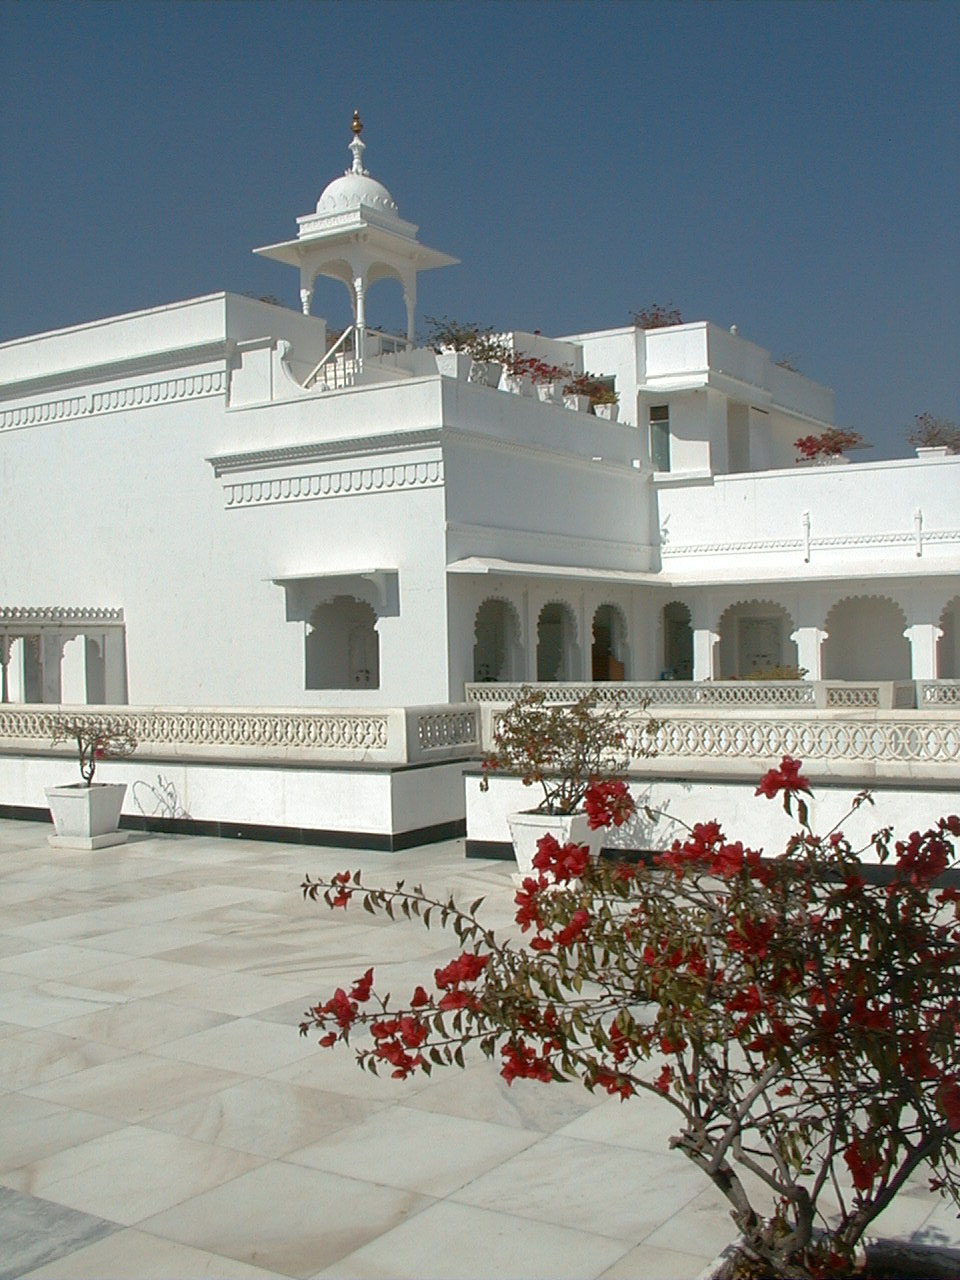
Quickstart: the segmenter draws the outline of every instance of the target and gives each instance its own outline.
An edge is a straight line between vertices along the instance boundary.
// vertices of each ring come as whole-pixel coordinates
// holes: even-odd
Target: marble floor
[[[388,884],[399,876],[472,899],[484,893],[492,925],[509,923],[513,890],[508,863],[466,861],[459,841],[388,855],[196,837],[134,835],[128,844],[91,853],[50,849],[42,824],[0,820],[0,1278],[338,1277],[345,1278],[563,1277],[580,1278],[695,1277],[734,1235],[724,1204],[689,1162],[665,1146],[673,1117],[654,1100],[624,1105],[577,1088],[520,1081],[508,1088],[487,1061],[399,1084],[359,1072],[348,1052],[323,1050],[296,1030],[304,1009],[374,964],[379,988],[407,991],[454,952],[441,932],[308,905],[298,892],[301,878],[359,866]],[[925,1179],[899,1198],[883,1221],[884,1232],[956,1246],[960,1230],[949,1208],[925,1190]]]

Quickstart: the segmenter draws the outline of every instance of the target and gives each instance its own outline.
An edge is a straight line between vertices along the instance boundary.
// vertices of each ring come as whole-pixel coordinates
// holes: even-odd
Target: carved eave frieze
[[[64,626],[105,628],[124,626],[123,608],[99,607],[42,606],[0,606],[0,629],[58,627]]]
[[[439,428],[404,432],[397,432],[208,458],[216,477],[223,479],[224,505],[229,509],[443,487],[444,471]]]

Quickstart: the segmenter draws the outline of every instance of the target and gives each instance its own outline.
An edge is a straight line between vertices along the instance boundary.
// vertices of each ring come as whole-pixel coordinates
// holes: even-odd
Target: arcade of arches
[[[587,613],[582,637],[577,619],[584,616],[567,600],[556,598],[542,605],[532,617],[532,653],[525,640],[521,606],[504,597],[488,597],[478,607],[474,620],[473,679],[478,682],[579,681],[733,679],[773,677],[855,681],[861,680],[960,679],[960,595],[949,600],[932,622],[911,621],[902,605],[883,595],[849,595],[818,611],[819,623],[797,616],[781,603],[770,599],[741,599],[724,606],[706,626],[696,605],[673,598],[642,617],[640,624],[655,623],[655,630],[638,648],[623,608],[607,601]],[[650,658],[637,660],[633,651]]]

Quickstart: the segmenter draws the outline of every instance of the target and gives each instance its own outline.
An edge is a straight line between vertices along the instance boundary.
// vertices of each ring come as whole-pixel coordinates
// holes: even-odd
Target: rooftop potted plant
[[[915,416],[914,425],[908,435],[909,442],[915,446],[918,457],[925,458],[945,456],[949,454],[960,454],[960,427],[955,423],[934,417],[929,411]]]
[[[611,388],[608,380],[597,374],[584,372],[571,377],[564,388],[564,404],[569,408],[582,412],[589,412],[592,407],[595,413],[597,406],[611,405],[617,406],[618,396]],[[599,415],[615,419],[615,411],[605,410]]]
[[[82,782],[45,789],[56,834],[48,838],[53,846],[90,850],[124,842],[128,836],[117,829],[126,788],[126,783],[93,783],[96,768],[99,760],[129,756],[138,744],[129,729],[120,722],[103,717],[77,717],[55,719],[52,744],[75,741]]]
[[[595,857],[602,845],[602,824],[596,820],[597,804],[612,804],[616,814],[614,824],[619,826],[631,816],[634,805],[624,782],[631,755],[652,755],[654,722],[645,721],[632,741],[628,741],[626,713],[618,703],[599,705],[596,689],[569,704],[550,704],[544,690],[524,685],[518,698],[495,720],[494,748],[483,762],[482,790],[488,790],[491,772],[520,776],[524,786],[538,786],[542,794],[535,809],[510,815],[508,821],[521,876],[529,874],[538,839],[548,832],[558,839],[586,844]]]
[[[799,438],[793,443],[798,452],[796,463],[810,462],[815,463],[843,462],[850,461],[843,456],[848,449],[865,447],[864,437],[857,432],[833,427],[829,427],[819,434]]]
[[[477,324],[463,324],[445,316],[439,318],[427,317],[429,328],[427,343],[437,354],[438,369],[442,374],[495,387],[499,384],[503,363],[508,354],[501,338],[491,329],[481,329]]]

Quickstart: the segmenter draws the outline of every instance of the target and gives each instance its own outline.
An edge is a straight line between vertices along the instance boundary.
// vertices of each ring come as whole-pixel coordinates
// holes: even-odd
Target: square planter
[[[55,847],[92,850],[126,842],[128,833],[117,830],[127,784],[94,784],[88,787],[81,783],[48,788],[46,794],[56,833],[47,839]]]
[[[603,828],[590,830],[586,813],[581,812],[567,815],[553,815],[534,811],[510,814],[507,818],[518,866],[518,874],[514,877],[517,884],[521,884],[523,879],[533,874],[533,859],[537,851],[537,841],[546,834],[551,834],[562,845],[569,842],[588,846],[591,859],[596,859],[599,855],[606,832]]]

